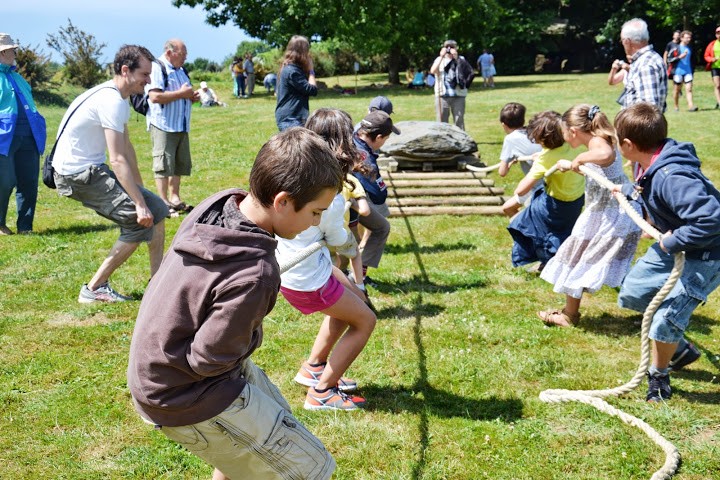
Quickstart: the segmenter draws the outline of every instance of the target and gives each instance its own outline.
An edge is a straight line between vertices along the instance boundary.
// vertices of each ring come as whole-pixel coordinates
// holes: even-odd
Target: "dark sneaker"
[[[91,291],[85,283],[82,287],[78,298],[78,303],[85,303],[104,302],[108,303],[128,301],[133,299],[131,297],[125,296],[112,289],[109,282],[105,282],[96,289]]]
[[[312,366],[306,361],[304,361],[294,379],[298,383],[304,386],[311,387],[317,386],[325,368],[325,364],[317,366]],[[349,392],[357,389],[357,382],[351,378],[342,377],[341,378],[337,385],[340,390],[344,392]]]
[[[309,387],[303,407],[308,410],[343,410],[345,411],[356,410],[360,407],[359,402],[362,406],[366,401],[360,397],[352,397],[349,396],[337,388],[332,388],[323,393],[318,393],[313,387]],[[352,400],[355,398],[359,403]]]
[[[645,401],[654,403],[669,400],[671,396],[670,378],[669,375],[662,375],[656,374],[652,375],[648,373],[648,380],[649,384],[648,391]]]
[[[701,356],[701,352],[691,343],[687,343],[686,347],[681,351],[676,351],[669,363],[668,368],[672,371],[678,371],[690,364],[698,360]]]

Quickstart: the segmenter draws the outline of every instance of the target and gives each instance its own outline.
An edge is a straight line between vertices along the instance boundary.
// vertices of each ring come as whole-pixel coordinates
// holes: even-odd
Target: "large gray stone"
[[[380,150],[385,155],[410,159],[427,160],[471,155],[478,151],[477,143],[465,132],[452,124],[429,121],[403,121],[395,124],[401,131],[401,135],[391,135]]]

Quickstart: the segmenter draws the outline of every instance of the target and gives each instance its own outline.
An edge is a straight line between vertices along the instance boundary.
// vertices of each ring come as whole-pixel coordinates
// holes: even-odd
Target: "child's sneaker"
[[[303,407],[308,410],[357,410],[359,406],[364,404],[365,400],[361,397],[351,397],[346,394],[336,387],[328,389],[326,392],[320,393],[316,391],[313,387],[309,387]],[[353,398],[357,399],[360,404],[356,403]]]
[[[646,400],[648,402],[654,403],[669,400],[671,396],[670,378],[669,375],[653,374],[648,373],[648,379],[649,385]]]
[[[701,357],[701,353],[693,343],[687,343],[685,348],[681,351],[676,351],[668,365],[668,369],[675,372],[696,361]]]
[[[298,383],[307,387],[315,387],[319,382],[320,377],[324,371],[326,363],[316,366],[311,365],[306,361],[304,361],[294,379]],[[338,387],[341,391],[346,392],[355,391],[357,388],[357,382],[353,379],[342,377],[338,383]]]
[[[132,300],[132,298],[121,294],[113,289],[107,281],[94,290],[89,289],[86,283],[83,285],[79,294],[78,301],[80,303],[84,303],[105,302],[107,303],[120,302]]]

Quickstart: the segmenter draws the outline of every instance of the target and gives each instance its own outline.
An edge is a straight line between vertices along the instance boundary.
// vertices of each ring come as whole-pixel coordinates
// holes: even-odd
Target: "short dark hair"
[[[526,107],[520,103],[510,102],[503,107],[500,113],[500,121],[508,127],[515,129],[522,128],[525,124],[525,119]]]
[[[615,118],[614,123],[618,140],[621,142],[626,139],[630,140],[639,150],[646,153],[653,152],[664,143],[667,137],[668,127],[666,119],[661,111],[656,105],[644,102],[640,102],[620,111]]]
[[[151,62],[155,61],[154,55],[145,47],[137,45],[122,45],[115,56],[113,64],[113,70],[116,75],[120,75],[122,66],[127,66],[132,71],[136,70],[140,65],[141,58],[145,58]]]
[[[316,199],[325,189],[332,188],[338,192],[342,190],[344,175],[335,155],[323,138],[313,132],[302,127],[293,127],[275,135],[260,149],[250,173],[250,191],[260,204],[266,208],[272,206],[275,196],[281,192],[288,192],[297,212],[308,203]]]
[[[528,124],[527,131],[528,138],[548,149],[558,148],[564,144],[564,139],[562,129],[561,114],[555,111],[543,111],[533,116]]]

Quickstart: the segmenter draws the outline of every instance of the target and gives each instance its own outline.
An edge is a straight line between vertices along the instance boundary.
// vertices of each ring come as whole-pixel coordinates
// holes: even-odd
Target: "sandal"
[[[168,212],[166,216],[166,218],[178,218],[179,214],[177,210],[172,206],[171,205],[166,203],[167,209],[168,207]]]
[[[580,313],[574,314],[569,314],[563,309],[561,310],[555,310],[541,311],[537,312],[538,317],[548,326],[571,327],[576,326],[580,319]]]
[[[168,207],[169,207],[180,213],[188,213],[193,210],[194,206],[188,205],[184,202],[182,202],[182,201],[177,204],[168,203]]]

